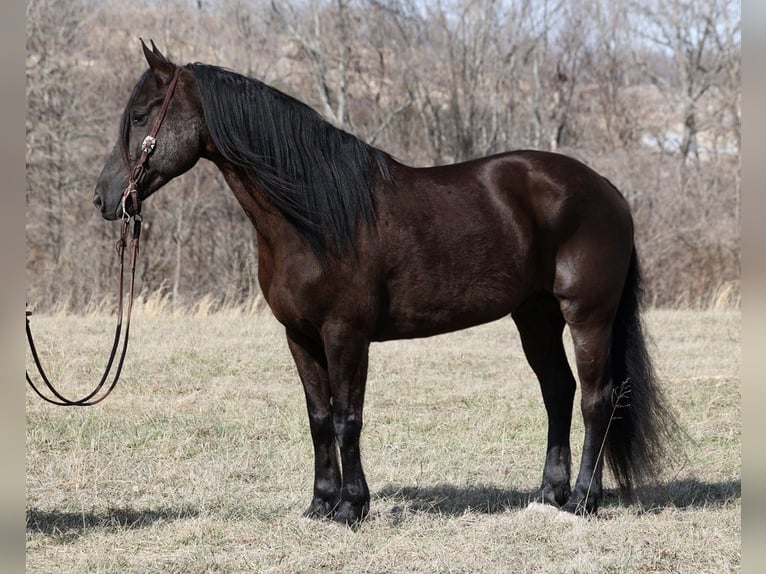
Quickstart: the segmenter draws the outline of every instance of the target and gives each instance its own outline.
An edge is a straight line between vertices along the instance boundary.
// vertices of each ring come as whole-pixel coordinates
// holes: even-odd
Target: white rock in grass
[[[533,502],[528,503],[525,511],[549,515],[560,521],[569,521],[573,522],[581,520],[583,518],[568,512],[562,511],[553,505],[536,502]]]
[[[533,501],[527,504],[526,510],[532,512],[542,513],[549,514],[553,515],[558,513],[560,510],[552,505]]]

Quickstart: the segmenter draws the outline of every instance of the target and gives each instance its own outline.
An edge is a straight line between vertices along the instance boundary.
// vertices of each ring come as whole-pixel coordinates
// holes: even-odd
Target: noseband
[[[136,262],[139,249],[139,242],[142,219],[140,212],[141,204],[138,191],[138,185],[146,171],[145,163],[155,148],[158,133],[163,122],[179,76],[181,68],[177,67],[165,94],[163,102],[150,131],[141,144],[141,154],[131,172],[128,184],[122,195],[122,226],[120,238],[117,242],[116,249],[120,263],[118,299],[118,320],[112,348],[103,376],[93,391],[79,399],[71,400],[62,395],[49,380],[42,366],[33,340],[29,322],[30,311],[26,310],[26,331],[32,357],[38,372],[45,385],[55,398],[48,397],[35,385],[26,371],[26,380],[36,394],[49,403],[61,406],[91,406],[103,401],[115,387],[121,373],[127,349],[134,292]],[[119,345],[123,316],[123,297],[124,253],[128,244],[127,240],[131,219],[133,223],[131,246],[131,272],[125,331],[121,353],[114,376],[109,386],[101,395],[97,396],[103,387],[110,374]],[[127,200],[131,201],[132,215],[127,212],[126,205]]]

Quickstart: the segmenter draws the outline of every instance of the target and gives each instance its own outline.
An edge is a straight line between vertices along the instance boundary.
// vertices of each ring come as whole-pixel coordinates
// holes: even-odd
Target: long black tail
[[[629,494],[635,484],[650,480],[656,480],[661,469],[660,465],[675,439],[678,429],[678,424],[659,387],[647,348],[640,315],[642,294],[640,269],[637,254],[634,247],[632,254],[627,278],[613,327],[611,355],[612,374],[615,387],[613,399],[614,409],[606,440],[606,461],[624,494]]]

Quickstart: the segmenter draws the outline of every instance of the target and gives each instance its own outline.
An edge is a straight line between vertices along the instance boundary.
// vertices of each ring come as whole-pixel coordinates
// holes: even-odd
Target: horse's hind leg
[[[611,315],[605,317],[600,314],[595,314],[582,321],[569,323],[573,341],[578,374],[581,386],[581,408],[584,425],[584,436],[582,456],[578,475],[571,497],[562,509],[577,514],[595,513],[602,497],[602,481],[605,441],[612,405],[612,391],[614,387],[609,362],[609,352],[611,337]]]
[[[512,315],[519,329],[523,348],[528,361],[539,381],[548,418],[547,451],[540,490],[534,496],[534,500],[555,505],[563,505],[570,497],[570,480],[571,458],[569,437],[576,384],[564,350],[562,334],[565,323],[559,303],[552,295],[540,292],[529,299]]]

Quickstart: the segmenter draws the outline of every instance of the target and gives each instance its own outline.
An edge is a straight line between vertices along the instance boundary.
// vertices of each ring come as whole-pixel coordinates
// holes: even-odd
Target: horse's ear
[[[166,57],[159,52],[153,41],[149,40],[152,46],[151,50],[144,42],[140,37],[140,39],[144,55],[151,70],[160,77],[163,81],[168,82],[173,74],[175,67]]]
[[[167,58],[162,54],[161,53],[155,44],[152,39],[150,39],[151,49],[152,47],[152,52],[157,56],[162,59],[167,60]]]

